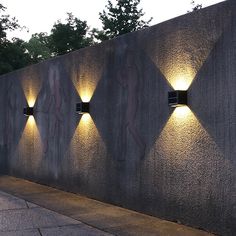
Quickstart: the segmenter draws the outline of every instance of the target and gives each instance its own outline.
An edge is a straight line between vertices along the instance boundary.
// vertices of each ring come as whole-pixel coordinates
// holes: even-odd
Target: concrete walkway
[[[65,192],[52,188],[17,178],[6,176],[0,176],[0,236],[51,236],[55,235],[60,236],[76,236],[83,235],[87,236],[100,235],[122,235],[147,236],[151,235],[156,236],[213,236],[203,231],[195,229],[149,216],[101,202],[77,195]]]
[[[92,235],[96,236],[101,235],[111,235],[84,224],[81,222],[47,209],[43,208],[31,203],[21,199],[0,191],[0,236],[40,236],[68,235],[72,236],[83,235]]]

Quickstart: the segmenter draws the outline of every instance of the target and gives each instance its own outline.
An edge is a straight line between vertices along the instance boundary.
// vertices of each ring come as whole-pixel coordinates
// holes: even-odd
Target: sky
[[[99,18],[99,12],[105,9],[105,5],[107,4],[107,0],[0,0],[0,1],[7,9],[7,13],[17,18],[20,24],[25,26],[29,29],[29,33],[25,30],[18,32],[11,33],[7,36],[10,38],[14,36],[27,40],[30,38],[33,33],[45,32],[49,33],[54,23],[59,19],[64,20],[67,12],[71,12],[81,20],[86,20],[88,24],[91,28],[101,28],[101,24]],[[140,5],[145,13],[144,19],[148,19],[153,16],[153,19],[150,25],[153,25],[186,13],[191,9],[191,0],[141,0]],[[223,0],[196,0],[194,1],[200,4],[204,7],[221,2]]]

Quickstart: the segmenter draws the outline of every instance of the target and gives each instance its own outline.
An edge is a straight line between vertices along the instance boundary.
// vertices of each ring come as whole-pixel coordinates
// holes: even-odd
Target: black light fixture
[[[34,111],[33,107],[25,107],[23,110],[23,114],[26,116],[32,116],[34,112]]]
[[[168,105],[172,107],[176,107],[183,106],[187,105],[187,91],[180,90],[176,90],[174,91],[168,92]]]
[[[79,102],[81,103],[77,103],[76,106],[76,112],[79,114],[89,113],[89,102]]]

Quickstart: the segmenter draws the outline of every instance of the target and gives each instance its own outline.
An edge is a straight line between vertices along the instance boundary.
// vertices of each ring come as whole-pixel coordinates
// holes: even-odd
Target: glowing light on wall
[[[92,119],[89,113],[86,113],[82,115],[80,122],[82,125],[88,124],[92,122]]]
[[[29,128],[32,128],[37,125],[36,124],[35,120],[33,116],[29,116],[28,120],[27,121],[27,125],[25,125]]]
[[[92,74],[91,71],[87,71],[82,75],[75,73],[74,74],[72,78],[73,83],[80,97],[83,102],[90,102],[97,85],[97,83],[100,78],[99,77],[98,79],[96,74]]]
[[[106,146],[100,135],[96,126],[91,116],[87,113],[82,115],[71,140],[67,153],[68,160],[65,165],[70,171],[71,176],[75,176],[75,178],[79,178],[81,183],[86,184],[87,186],[95,191],[99,189],[100,192],[104,187],[104,183],[107,177],[107,172],[105,166],[106,161],[107,151]],[[95,177],[93,173],[96,175]]]
[[[24,75],[23,77],[22,75],[21,82],[22,86],[27,102],[30,107],[32,107],[34,106],[39,92],[41,88],[41,81],[39,75],[35,69],[29,68],[29,71],[26,71]]]
[[[91,87],[90,87],[86,87],[83,89],[77,89],[79,90],[79,94],[81,98],[81,100],[85,103],[91,102],[89,101],[91,100],[94,90],[96,89]]]
[[[218,168],[226,170],[226,175],[231,173],[232,167],[229,167],[229,160],[226,160],[224,155],[221,151],[217,144],[200,122],[193,112],[186,106],[184,107],[177,107],[173,112],[151,150],[147,161],[149,167],[148,171],[150,180],[156,175],[156,165],[163,166],[165,171],[159,173],[171,173],[170,175],[165,175],[165,180],[169,184],[162,190],[162,194],[172,196],[173,200],[182,199],[180,200],[189,204],[189,199],[197,204],[199,200],[196,196],[196,187],[191,187],[196,185],[205,190],[203,193],[206,197],[210,195],[209,190],[217,191],[222,183],[222,178],[219,178],[219,170]],[[155,154],[157,158],[153,158],[153,153]],[[177,186],[180,191],[176,191],[176,187]],[[162,188],[159,186],[157,180],[157,187]]]
[[[35,105],[37,94],[38,93],[31,88],[27,88],[29,89],[24,89],[25,94],[27,101],[27,102],[29,106],[29,107],[33,107]]]
[[[229,23],[222,23],[226,25],[224,26],[222,25],[214,29],[214,34],[208,37],[206,33],[207,32],[206,28],[202,28],[200,22],[193,27],[189,28],[178,27],[174,30],[164,29],[163,30],[161,35],[166,33],[169,36],[164,40],[162,40],[162,37],[157,35],[157,39],[161,39],[158,44],[147,44],[147,52],[153,62],[156,66],[161,72],[168,81],[174,90],[187,90],[190,86],[196,75],[206,60],[215,44],[217,42],[223,31],[223,28]]]
[[[175,76],[177,77],[173,78],[169,81],[171,84],[171,85],[174,89],[175,90],[187,90],[190,86],[193,80],[193,77],[183,76]]]
[[[104,161],[102,157],[106,154],[106,147],[102,139],[92,118],[89,113],[85,113],[81,118],[72,138],[70,144],[69,150],[70,154],[71,172],[78,176],[79,173],[84,173],[84,170],[89,169],[94,161],[95,163],[100,162]],[[96,164],[93,168],[99,168]],[[102,169],[99,174],[103,175]],[[102,159],[99,162],[98,158]],[[94,154],[96,153],[96,159],[94,155]],[[87,178],[85,175],[83,178]]]
[[[174,120],[177,119],[175,120],[179,119],[177,120],[183,120],[192,119],[192,113],[188,106],[182,106],[180,107],[176,107],[172,115]]]
[[[80,97],[83,102],[90,102],[98,83],[101,79],[104,67],[105,57],[103,53],[101,53],[97,54],[96,51],[89,51],[89,49],[86,53],[85,51],[76,57],[76,61],[74,63],[73,62],[71,79]]]
[[[160,151],[161,155],[165,156],[166,160],[173,165],[181,165],[187,161],[192,158],[191,154],[194,149],[193,147],[197,145],[199,139],[203,138],[202,137],[203,128],[197,119],[194,114],[187,106],[181,107],[176,107],[171,116],[162,131],[155,144],[155,148]]]
[[[36,97],[34,97],[31,95],[27,100],[29,107],[33,107],[35,105]]]
[[[17,157],[16,163],[12,163],[18,167],[16,168],[21,168],[21,170],[29,172],[30,169],[31,173],[36,173],[38,169],[41,165],[41,162],[43,154],[43,146],[42,142],[36,122],[34,118],[34,116],[28,116],[26,124],[24,130],[21,137],[17,148],[19,153]]]

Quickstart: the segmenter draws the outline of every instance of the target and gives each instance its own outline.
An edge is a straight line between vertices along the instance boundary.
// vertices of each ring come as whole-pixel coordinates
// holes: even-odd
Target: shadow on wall
[[[136,46],[126,34],[126,37],[121,37],[115,41],[112,41],[109,46],[106,66],[101,79],[98,84],[92,100],[94,107],[94,111],[93,118],[100,134],[106,144],[110,156],[116,161],[124,161],[134,155],[138,160],[144,158],[145,154],[150,146],[154,143],[155,138],[168,119],[169,114],[169,110],[164,108],[167,100],[163,99],[165,92],[169,88],[168,84],[161,73],[143,51],[135,50]],[[161,100],[161,105],[157,107],[156,101]],[[152,110],[156,110],[154,115]],[[157,119],[161,121],[156,122]],[[148,136],[146,132],[148,129]],[[149,138],[151,140],[145,141]],[[131,153],[133,151],[136,153]]]

